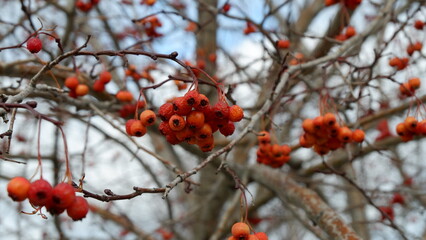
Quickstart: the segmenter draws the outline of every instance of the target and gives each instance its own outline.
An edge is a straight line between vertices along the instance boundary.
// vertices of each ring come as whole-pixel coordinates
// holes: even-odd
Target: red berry
[[[235,130],[235,128],[234,123],[229,121],[228,123],[227,123],[223,126],[219,128],[219,130],[224,136],[228,136],[233,134]]]
[[[80,196],[77,196],[72,204],[67,208],[67,212],[68,216],[72,218],[75,221],[83,219],[87,214],[89,210],[89,206],[88,203],[86,199]]]
[[[137,120],[131,121],[131,120],[127,120],[129,121],[127,122],[132,121],[130,123],[126,123],[126,131],[130,136],[141,137],[146,134],[147,130],[145,126],[143,125],[141,121]]]
[[[69,184],[65,183],[59,183],[59,184],[55,186],[52,190],[52,198],[53,206],[56,207],[65,209],[71,205],[74,201],[76,197],[75,193],[75,189]]]
[[[88,94],[89,90],[89,87],[85,84],[80,84],[75,88],[75,92],[77,96],[83,96],[87,94]]]
[[[99,81],[103,83],[104,84],[106,84],[110,82],[112,78],[112,76],[110,72],[106,71],[102,72],[99,76]]]
[[[260,240],[268,240],[268,236],[263,232],[258,232],[254,234],[256,235],[255,236]]]
[[[222,9],[225,13],[229,11],[231,7],[232,6],[228,3],[225,3],[222,8]]]
[[[187,104],[194,107],[198,105],[199,103],[199,94],[197,90],[192,90],[188,92],[184,95],[184,98]]]
[[[182,116],[175,114],[169,120],[169,124],[170,128],[174,131],[178,131],[182,130],[185,126],[186,124],[185,120]]]
[[[276,44],[278,48],[282,49],[286,49],[290,47],[290,42],[289,40],[285,40],[281,39],[277,41]]]
[[[241,238],[248,237],[249,233],[250,235],[250,230],[249,226],[245,223],[241,222],[236,222],[238,223],[233,224],[231,231],[231,232],[234,237]]]
[[[28,192],[31,184],[26,178],[22,177],[16,177],[12,179],[8,183],[7,187],[7,191],[10,198],[11,197],[13,201],[21,201],[25,200],[28,196]]]
[[[239,122],[244,117],[244,113],[242,108],[241,107],[237,105],[234,105],[229,108],[229,120],[233,122]]]
[[[353,141],[359,143],[363,142],[365,137],[365,133],[364,131],[360,129],[357,129],[352,132],[352,137],[351,137]]]
[[[221,119],[227,119],[229,116],[229,105],[222,101],[219,101],[214,105],[212,109],[214,113],[216,118]]]
[[[28,193],[28,198],[30,203],[35,206],[45,206],[51,197],[52,191],[52,187],[49,182],[43,179],[39,179],[31,183]]]
[[[173,114],[174,116],[173,105],[172,103],[163,103],[165,104],[161,105],[158,111],[159,117],[160,117],[162,121],[168,121]]]
[[[172,104],[173,104],[173,110],[175,114],[182,116],[186,116],[192,110],[192,106],[188,104],[185,98],[186,97],[178,97],[176,98],[175,98]]]
[[[97,92],[103,92],[105,89],[105,84],[100,81],[101,80],[96,80],[93,85],[93,90]]]
[[[414,27],[419,30],[422,30],[424,26],[424,22],[420,20],[416,20],[414,24]]]
[[[209,99],[203,94],[199,94],[198,97],[198,105],[196,105],[194,106],[196,110],[202,110],[208,107],[209,107]]]
[[[213,132],[211,127],[208,123],[204,123],[202,127],[201,128],[197,130],[196,135],[195,134],[196,139],[205,139],[209,137],[211,137]]]
[[[140,120],[144,126],[150,126],[154,124],[155,124],[156,118],[156,114],[151,110],[145,110],[139,115]]]
[[[161,122],[159,126],[159,130],[161,134],[166,136],[172,134],[173,134],[173,130],[170,127],[168,121],[164,121],[162,122]]]
[[[79,81],[77,77],[75,76],[70,76],[65,79],[65,86],[70,89],[74,89],[79,85]]]
[[[405,203],[405,199],[404,198],[401,194],[397,193],[394,193],[393,197],[391,201],[391,204],[396,204],[396,203],[400,204],[404,204]]]
[[[42,44],[41,40],[37,37],[31,37],[27,42],[27,49],[32,53],[38,53],[42,48]]]
[[[189,128],[192,129],[199,129],[202,127],[203,127],[205,121],[205,117],[203,113],[199,111],[191,111],[186,118],[186,122]]]

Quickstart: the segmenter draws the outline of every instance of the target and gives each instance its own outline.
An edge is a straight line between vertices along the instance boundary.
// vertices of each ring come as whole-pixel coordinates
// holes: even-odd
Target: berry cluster
[[[412,140],[413,140],[414,136],[419,135],[426,135],[426,120],[421,120],[423,121],[418,122],[416,118],[412,116],[408,116],[404,121],[404,122],[397,124],[396,129],[397,134],[400,136],[402,141],[406,142]]]
[[[7,186],[7,190],[10,197],[15,201],[23,201],[28,198],[31,205],[39,208],[44,207],[53,215],[58,215],[62,213],[66,210],[69,217],[75,221],[83,219],[88,214],[89,206],[86,199],[80,196],[76,196],[74,188],[70,184],[64,183],[60,183],[53,187],[46,180],[42,179],[37,180],[31,183],[25,177],[16,177],[11,179]]]
[[[382,217],[381,219],[382,221],[386,219],[385,215],[386,215],[392,220],[394,220],[395,214],[394,215],[393,205],[396,204],[404,205],[405,204],[405,200],[404,196],[399,193],[394,193],[391,200],[390,201],[388,206],[380,206],[379,208],[382,212]]]
[[[93,85],[93,90],[97,92],[103,92],[105,89],[105,85],[111,81],[112,77],[111,73],[107,71],[100,72],[99,79],[95,80],[94,84]]]
[[[42,44],[41,40],[37,37],[33,37],[29,39],[28,40],[26,44],[28,50],[32,53],[38,53],[42,48]]]
[[[232,135],[235,129],[234,122],[240,121],[243,117],[243,110],[237,105],[229,106],[224,99],[219,100],[215,105],[211,106],[209,100],[205,95],[201,94],[196,90],[191,90],[183,96],[175,98],[172,102],[167,102],[159,108],[158,114],[162,121],[159,127],[160,132],[164,135],[170,144],[177,144],[185,141],[191,144],[197,144],[203,152],[211,151],[214,146],[214,140],[213,133],[218,130],[225,136]]]
[[[335,39],[340,41],[344,41],[351,38],[352,37],[356,35],[356,31],[354,27],[352,26],[347,26],[344,32],[345,33],[342,33],[336,36]]]
[[[405,69],[408,65],[409,61],[409,58],[404,58],[394,57],[389,60],[389,64],[391,67],[395,67],[397,70],[401,70]]]
[[[412,55],[415,51],[419,51],[420,52],[423,46],[422,43],[417,41],[418,42],[413,43],[408,45],[406,50],[409,56],[413,56]]]
[[[137,137],[141,137],[146,134],[147,130],[147,126],[151,126],[151,125],[155,124],[156,118],[156,114],[151,110],[144,110],[139,116],[139,120],[135,119],[129,119],[126,123],[125,128],[126,126],[126,131],[128,135]]]
[[[363,130],[357,129],[353,131],[345,126],[340,126],[336,118],[335,114],[331,113],[327,113],[323,116],[318,116],[313,119],[305,119],[302,124],[304,132],[299,138],[299,142],[302,147],[307,148],[313,147],[314,151],[319,154],[323,155],[327,154],[330,150],[335,150],[343,146],[347,143],[354,142],[360,143],[364,140],[365,134]]]
[[[246,223],[242,222],[236,222],[232,227],[231,232],[232,236],[227,239],[230,240],[268,240],[268,235],[263,232],[259,232],[252,234],[250,234],[250,228]]]
[[[291,148],[287,145],[271,144],[271,140],[270,133],[266,131],[262,131],[258,137],[259,147],[257,151],[257,161],[258,163],[267,165],[273,168],[279,168],[290,160],[290,156]]]
[[[75,2],[75,6],[80,10],[84,12],[87,12],[91,10],[95,5],[99,4],[100,0],[88,0],[86,1],[82,0],[78,0]]]
[[[415,90],[419,88],[420,88],[421,82],[422,81],[418,78],[410,78],[408,81],[401,84],[400,85],[399,89],[402,96],[412,96],[415,94]]]
[[[86,95],[89,91],[89,87],[85,84],[80,83],[77,76],[75,75],[73,76],[67,77],[65,80],[65,86],[70,89],[69,94],[70,97],[77,98],[77,97]]]

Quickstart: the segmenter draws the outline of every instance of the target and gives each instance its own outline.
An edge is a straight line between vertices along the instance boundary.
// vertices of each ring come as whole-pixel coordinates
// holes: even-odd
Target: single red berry
[[[414,24],[414,27],[418,30],[422,30],[424,26],[424,22],[420,20],[416,20]]]
[[[135,121],[128,120],[126,124],[126,131],[130,136],[141,137],[145,135],[147,131],[146,127],[143,125],[141,121],[132,119]],[[130,123],[128,122],[131,121]]]
[[[200,151],[206,152],[211,151],[214,147],[214,138],[212,134],[211,136],[203,139],[198,139],[196,143],[199,147],[202,150]]]
[[[179,131],[183,129],[186,125],[185,119],[181,116],[176,114],[169,119],[169,124],[170,128],[174,131]]]
[[[27,42],[27,49],[32,53],[38,53],[42,48],[42,44],[41,40],[37,37],[31,37]]]
[[[223,126],[219,128],[219,130],[224,136],[228,136],[233,134],[235,130],[235,126],[234,123],[229,121],[228,123]]]
[[[89,205],[86,199],[80,196],[77,196],[72,204],[67,208],[67,212],[68,216],[72,218],[75,221],[81,220],[86,217],[87,214],[89,210]]]
[[[28,198],[30,203],[35,206],[45,206],[51,197],[52,191],[52,187],[49,182],[43,179],[39,179],[31,183],[28,193]]]
[[[288,40],[281,39],[277,41],[276,40],[276,44],[278,48],[282,49],[286,49],[290,47],[290,41]]]
[[[271,141],[270,133],[266,131],[261,131],[257,137],[259,143],[262,144],[269,144]]]
[[[241,222],[234,223],[231,229],[231,232],[234,237],[241,238],[248,237],[249,233],[250,235],[250,230],[249,226],[245,223]]]
[[[176,98],[175,98],[172,104],[173,104],[173,109],[174,113],[181,116],[185,116],[190,113],[191,109],[192,111],[192,106],[188,104],[185,98],[183,97],[178,97]]]
[[[209,108],[209,99],[203,94],[199,94],[198,97],[198,104],[194,106],[196,110],[203,111],[203,109],[207,108],[208,106]]]
[[[200,129],[199,128],[195,134],[196,139],[205,139],[212,136],[213,132],[211,127],[210,124],[206,123],[204,123],[202,127]]]
[[[352,132],[352,137],[351,137],[353,141],[359,143],[363,142],[365,137],[365,133],[364,131],[360,129],[357,129]]]
[[[216,118],[221,119],[227,119],[229,116],[229,105],[222,101],[219,101],[214,105],[212,109],[214,113]]]
[[[233,122],[239,122],[244,117],[244,113],[242,108],[241,107],[237,105],[234,105],[229,108],[229,120]]]
[[[266,233],[262,232],[259,232],[255,233],[255,236],[260,240],[268,240],[268,237]]]
[[[347,127],[340,127],[338,133],[338,137],[337,135],[338,139],[342,142],[344,142],[346,143],[351,141],[352,137],[352,131]]]
[[[133,97],[132,93],[126,90],[121,90],[117,92],[116,97],[120,102],[129,102],[133,101]]]
[[[161,105],[158,111],[159,116],[162,121],[168,121],[173,114],[174,116],[173,105],[172,103],[163,103],[165,104]]]
[[[402,205],[405,204],[405,198],[399,193],[394,193],[393,197],[391,201],[391,204],[397,204],[397,203]]]
[[[104,84],[106,84],[110,82],[112,78],[112,76],[110,72],[106,71],[102,72],[99,76],[99,81],[103,83]]]
[[[70,184],[66,183],[60,183],[52,189],[52,193],[51,197],[52,197],[53,206],[60,208],[66,209],[68,207],[73,203],[76,197],[75,192],[75,190]]]
[[[228,3],[225,3],[222,7],[222,9],[225,13],[229,11],[231,7],[232,6]]]
[[[155,124],[156,118],[156,114],[151,110],[145,110],[139,115],[140,120],[144,126],[150,126],[154,124]]]
[[[192,90],[188,92],[184,95],[184,98],[187,104],[194,107],[198,105],[199,103],[199,94],[197,90]]]
[[[181,141],[178,140],[174,132],[173,132],[170,134],[166,135],[166,138],[167,142],[168,142],[173,145],[179,144]]]
[[[21,201],[25,200],[28,196],[28,192],[31,184],[26,178],[22,177],[14,177],[14,178],[10,180],[7,186],[7,191],[10,198],[14,201]]]
[[[388,219],[384,216],[388,216],[391,220],[394,220],[394,212],[392,207],[390,206],[380,206],[379,208],[381,212],[382,216],[382,220]]]
[[[52,198],[49,198],[49,199],[45,205],[47,211],[53,215],[58,215],[63,213],[66,209],[67,208],[63,208],[58,206],[54,204]]]
[[[74,89],[79,85],[79,81],[77,77],[75,76],[70,76],[65,79],[65,83],[64,83],[66,87],[70,89]]]
[[[186,122],[189,128],[195,130],[195,129],[199,129],[202,127],[203,127],[205,121],[205,117],[203,113],[199,111],[191,111],[186,118]]]
[[[99,80],[95,80],[95,82],[93,84],[93,90],[97,92],[103,92],[105,89],[105,84],[103,83]]]
[[[168,121],[164,121],[160,123],[159,128],[160,133],[165,136],[172,134],[173,134],[173,130],[171,129]]]

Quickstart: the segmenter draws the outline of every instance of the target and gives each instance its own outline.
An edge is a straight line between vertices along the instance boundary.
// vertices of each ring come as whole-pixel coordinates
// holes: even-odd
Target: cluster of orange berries
[[[77,0],[75,3],[76,7],[80,10],[84,12],[87,12],[91,10],[95,5],[99,4],[100,0],[86,0],[88,1],[81,0]]]
[[[291,148],[287,145],[271,144],[271,137],[269,132],[265,131],[260,131],[258,138],[259,147],[257,151],[257,161],[258,163],[267,165],[273,168],[278,168],[282,166],[290,160],[290,156]]]
[[[163,34],[157,32],[157,29],[162,26],[162,24],[158,18],[156,17],[158,16],[152,16],[145,18],[138,22],[142,24],[145,29],[145,32],[148,37],[152,37],[154,38],[163,36]]]
[[[400,136],[402,141],[406,142],[412,140],[413,140],[414,136],[419,135],[426,135],[426,120],[423,120],[419,122],[416,118],[412,116],[408,116],[404,121],[396,125],[396,131],[399,136]]]
[[[336,36],[335,39],[340,41],[344,41],[351,38],[352,37],[356,35],[356,31],[354,27],[352,26],[347,26],[344,32],[345,33],[342,33]]]
[[[95,80],[94,84],[93,85],[93,90],[97,92],[103,92],[105,89],[105,85],[111,81],[112,77],[111,73],[108,71],[104,71],[100,73],[99,78],[100,79]]]
[[[234,122],[240,121],[244,117],[242,108],[237,105],[230,106],[222,99],[218,101],[215,105],[211,106],[209,100],[205,95],[201,94],[196,90],[191,90],[183,96],[175,98],[173,101],[164,103],[159,109],[158,114],[162,121],[159,127],[160,132],[164,135],[170,144],[177,144],[185,141],[191,144],[197,144],[203,152],[211,151],[214,146],[214,140],[213,133],[218,130],[225,136],[232,135],[235,130]]]
[[[343,2],[344,6],[345,6],[350,9],[353,10],[357,8],[360,3],[361,5],[362,0],[344,0]],[[330,6],[338,3],[342,1],[340,0],[325,0],[325,6]]]
[[[402,83],[399,88],[401,95],[406,96],[413,96],[415,93],[415,89],[416,91],[419,87],[420,89],[421,81],[419,78],[411,78],[406,82]]]
[[[42,178],[31,183],[25,177],[15,177],[9,181],[7,188],[8,194],[12,199],[12,200],[21,202],[28,198],[31,205],[39,208],[44,207],[53,215],[58,215],[62,213],[66,210],[69,217],[75,221],[83,219],[88,214],[89,206],[85,198],[75,195],[75,189],[70,184],[64,183],[59,183],[54,187],[48,182]]]
[[[65,79],[65,86],[70,89],[69,94],[70,97],[75,98],[86,95],[89,91],[89,87],[85,84],[79,82],[78,78],[75,74],[74,76],[70,76]]]
[[[250,228],[246,223],[242,222],[236,222],[232,227],[231,232],[232,236],[229,237],[228,240],[268,240],[268,238],[267,234],[263,232],[259,232],[252,234],[250,234]]]
[[[325,155],[331,150],[336,150],[342,147],[347,143],[354,142],[360,143],[364,140],[365,136],[364,131],[360,129],[352,130],[345,126],[340,126],[336,118],[335,114],[331,113],[327,113],[323,116],[318,116],[313,119],[305,119],[302,124],[304,132],[300,137],[299,140],[300,145],[305,148],[309,148],[313,147],[314,151],[320,155]]]
[[[413,43],[408,45],[406,50],[409,56],[411,56],[415,51],[419,51],[420,52],[423,46],[422,43],[417,41],[418,42]]]
[[[389,60],[389,64],[391,67],[395,67],[398,70],[402,70],[406,68],[407,67],[409,62],[409,58],[403,57],[405,58],[394,57]]]
[[[139,120],[137,119],[128,119],[125,125],[126,129],[126,133],[131,136],[140,137],[141,137],[146,134],[147,130],[147,127],[152,125],[155,124],[156,118],[156,113],[151,110],[147,109],[147,110],[142,111],[139,116]]]

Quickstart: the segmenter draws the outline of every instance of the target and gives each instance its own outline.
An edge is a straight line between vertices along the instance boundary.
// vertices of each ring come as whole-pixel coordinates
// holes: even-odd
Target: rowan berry
[[[105,84],[103,83],[99,80],[95,80],[95,82],[93,84],[93,90],[97,92],[103,92],[105,89]]]
[[[159,128],[160,133],[165,136],[172,134],[173,134],[173,130],[171,129],[169,124],[168,121],[164,121],[160,123]]]
[[[214,147],[214,139],[212,135],[211,136],[203,139],[198,139],[197,141],[197,145],[200,147],[201,151],[206,152],[211,151]]]
[[[354,142],[361,143],[363,141],[364,141],[365,136],[365,132],[364,131],[360,129],[357,129],[352,132],[352,136],[351,137]]]
[[[87,94],[88,94],[89,90],[89,87],[85,84],[80,84],[75,88],[75,92],[77,96],[83,96]]]
[[[316,132],[317,132],[322,129],[323,129],[324,125],[324,117],[322,116],[318,116],[313,119],[313,125]]]
[[[262,232],[259,232],[255,233],[255,236],[260,240],[268,240],[268,237],[266,233]]]
[[[210,124],[206,123],[204,123],[202,127],[196,131],[196,139],[204,139],[209,137],[212,136],[213,133]]]
[[[323,123],[327,126],[329,127],[334,125],[335,123],[336,125],[336,118],[335,114],[331,113],[326,113],[323,118]]]
[[[67,209],[67,215],[75,221],[80,220],[81,220],[86,217],[87,214],[89,210],[89,205],[86,199],[80,196],[77,196],[74,201]]]
[[[397,134],[402,137],[403,136],[409,134],[409,132],[407,128],[406,127],[405,122],[403,122],[398,124],[397,123],[396,130]]]
[[[239,122],[244,117],[244,113],[242,108],[241,107],[237,105],[234,105],[229,108],[229,120],[233,122]]]
[[[249,226],[245,223],[241,222],[238,222],[232,225],[231,231],[232,235],[238,239],[241,238],[248,237],[249,233],[250,235],[250,230]]]
[[[59,184],[55,186],[52,190],[52,194],[51,196],[53,204],[53,206],[60,208],[66,209],[68,207],[73,203],[76,197],[75,192],[75,190],[70,184],[66,183],[59,183]]]
[[[79,85],[79,81],[77,77],[75,76],[70,76],[65,79],[65,83],[64,83],[66,87],[70,89],[74,89]]]
[[[181,130],[176,132],[175,133],[176,138],[180,141],[188,141],[194,136],[194,132],[187,126]]]
[[[170,134],[166,135],[166,138],[167,142],[168,142],[173,145],[179,144],[181,141],[178,140],[174,132],[173,132]]]
[[[261,131],[257,137],[258,140],[260,144],[269,144],[271,141],[270,133],[266,131]]]
[[[199,129],[202,127],[203,127],[205,121],[205,117],[203,113],[199,111],[192,111],[187,115],[186,119],[186,123],[190,129]]]
[[[29,39],[28,40],[26,44],[28,50],[32,53],[39,53],[42,48],[42,44],[41,40],[37,37],[33,37]]]
[[[162,121],[168,121],[173,114],[174,116],[173,105],[172,103],[163,103],[165,104],[161,105],[158,111],[159,116]]]
[[[52,187],[49,182],[43,179],[39,179],[31,183],[30,187],[28,191],[28,198],[30,203],[35,206],[45,206],[51,197],[52,193]]]
[[[186,100],[187,105],[194,107],[198,105],[199,103],[199,94],[197,90],[192,90],[188,92],[184,95],[185,102]]]
[[[214,105],[212,109],[214,113],[216,118],[221,119],[227,119],[229,116],[229,108],[228,104],[222,101],[219,101]]]
[[[422,30],[424,26],[424,22],[420,20],[416,20],[414,24],[414,27],[419,30]]]
[[[290,47],[290,41],[288,40],[281,39],[277,41],[276,44],[278,48],[282,49],[286,49]]]
[[[173,109],[174,113],[181,116],[185,116],[190,113],[191,109],[192,111],[192,106],[188,104],[185,98],[183,97],[178,97],[174,99],[172,105],[173,103]]]
[[[250,234],[249,236],[248,234],[247,240],[260,240],[257,238],[258,237],[252,234]]]
[[[112,78],[112,76],[110,72],[108,71],[104,71],[100,73],[99,77],[99,81],[105,85],[106,84],[110,82]]]
[[[200,110],[199,111],[204,109],[210,106],[209,99],[203,94],[199,94],[198,97],[198,104],[194,106],[196,110]]]
[[[313,133],[311,134],[315,133],[316,130],[315,129],[313,119],[308,119],[310,118],[303,120],[302,126],[303,130],[308,133]]]
[[[220,133],[222,133],[222,135],[227,136],[231,135],[233,134],[235,130],[235,126],[233,122],[228,121],[225,125],[219,128]]]
[[[416,118],[412,116],[408,116],[405,120],[404,122],[405,128],[406,129],[411,132],[414,133],[416,129],[417,125],[417,123],[418,123]]]
[[[352,133],[352,131],[347,127],[341,127],[338,132],[338,136],[337,136],[340,141],[346,143],[351,141]]]
[[[169,124],[170,128],[174,131],[178,131],[182,130],[185,126],[186,124],[185,120],[182,116],[175,114],[169,120]]]
[[[31,184],[26,178],[22,177],[13,177],[9,182],[7,186],[7,191],[10,198],[14,201],[21,201],[25,200],[28,196],[28,192],[31,185]]]
[[[408,80],[408,85],[410,90],[414,90],[419,88],[421,84],[421,80],[418,78],[412,78]]]
[[[403,196],[399,193],[394,193],[394,194],[390,203],[393,204],[397,204],[397,203],[402,205],[405,204],[405,200]]]
[[[121,90],[116,93],[116,98],[121,102],[129,102],[133,101],[133,97],[132,93],[126,90]]]
[[[151,110],[145,110],[140,114],[139,118],[143,125],[146,126],[150,126],[154,124],[155,124],[156,118],[156,113]]]
[[[356,31],[354,27],[353,26],[349,26],[346,28],[345,35],[347,38],[350,38],[356,35]]]

